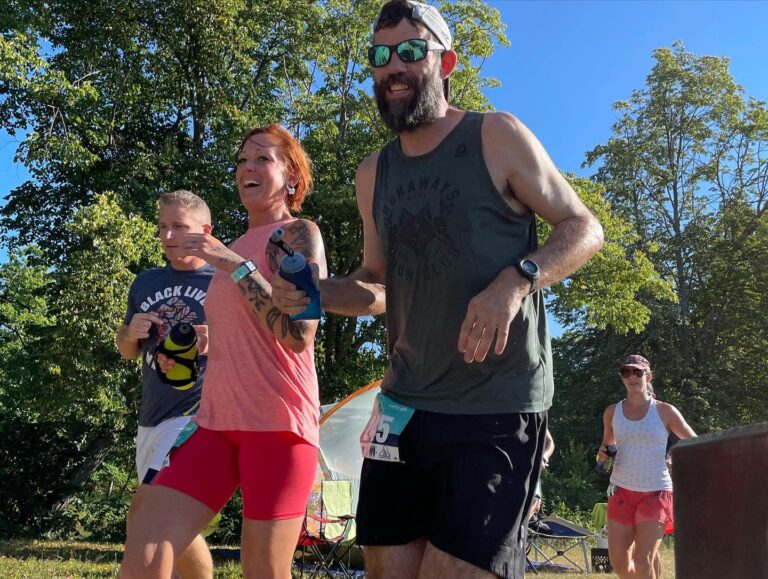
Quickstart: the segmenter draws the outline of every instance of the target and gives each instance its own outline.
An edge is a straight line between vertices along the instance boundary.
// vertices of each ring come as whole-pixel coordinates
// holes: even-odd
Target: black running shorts
[[[547,425],[547,413],[480,415],[449,415],[416,410],[400,436],[399,449],[402,462],[384,462],[366,458],[362,467],[360,496],[357,511],[358,543],[370,546],[403,545],[424,537],[438,549],[503,578],[520,578],[524,577],[526,544],[526,518],[540,473],[541,460]]]

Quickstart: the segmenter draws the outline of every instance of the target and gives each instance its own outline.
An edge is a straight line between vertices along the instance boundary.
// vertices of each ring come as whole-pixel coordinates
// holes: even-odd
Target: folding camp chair
[[[596,533],[560,517],[556,515],[550,515],[538,520],[538,526],[529,526],[528,537],[528,544],[529,550],[527,558],[528,567],[535,572],[539,569],[576,571],[582,573],[587,573],[591,570],[587,547],[590,539],[596,537]]]
[[[320,513],[307,512],[297,546],[298,561],[294,566],[293,577],[307,577],[311,579],[322,577],[335,578],[351,578],[356,575],[350,568],[350,560],[355,541],[356,531],[354,514],[351,513],[352,497],[352,482],[345,480],[325,480],[321,482]]]

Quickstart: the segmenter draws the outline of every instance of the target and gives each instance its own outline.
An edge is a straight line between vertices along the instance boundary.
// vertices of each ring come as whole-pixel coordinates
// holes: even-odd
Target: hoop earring
[[[289,196],[293,196],[294,195],[296,191],[296,187],[292,185],[286,185],[287,192]]]

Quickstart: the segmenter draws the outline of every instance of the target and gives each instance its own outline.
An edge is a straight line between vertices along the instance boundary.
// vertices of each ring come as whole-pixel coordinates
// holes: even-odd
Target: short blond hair
[[[201,197],[188,190],[180,189],[171,192],[167,192],[161,195],[158,201],[160,208],[170,205],[179,205],[191,210],[200,212],[203,219],[203,224],[211,224],[211,212],[206,202]]]

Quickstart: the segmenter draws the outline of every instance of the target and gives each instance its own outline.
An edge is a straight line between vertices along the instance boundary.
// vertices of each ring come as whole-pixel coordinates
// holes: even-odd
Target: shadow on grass
[[[36,558],[34,559],[62,561],[72,559],[79,560],[85,560],[95,563],[112,563],[121,559],[123,552],[122,546],[113,544],[40,540],[6,540],[0,542],[0,556],[22,559]]]

